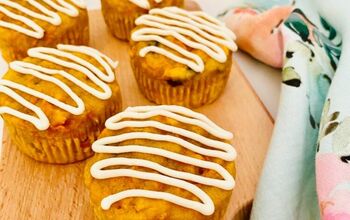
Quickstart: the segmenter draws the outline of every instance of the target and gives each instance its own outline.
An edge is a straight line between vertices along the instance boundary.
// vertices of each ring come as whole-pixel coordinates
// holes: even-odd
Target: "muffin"
[[[184,0],[117,0],[101,0],[102,6],[102,11],[105,21],[111,32],[114,36],[122,40],[129,40],[132,29],[135,28],[135,20],[140,16],[147,13],[152,8],[160,8],[170,6],[176,6],[183,7],[184,3]]]
[[[25,58],[27,50],[33,47],[42,46],[53,47],[60,43],[64,44],[87,45],[89,40],[88,17],[87,11],[83,0],[67,0],[61,1],[45,0],[34,0],[30,1],[22,0],[0,0],[0,50],[4,58],[8,62]]]
[[[225,214],[235,182],[233,176],[235,176],[235,165],[233,161],[237,154],[228,141],[233,135],[219,127],[202,114],[196,113],[184,107],[176,106],[145,106],[143,107],[131,107],[107,120],[105,129],[97,141],[92,145],[95,155],[87,161],[84,177],[86,185],[90,192],[91,203],[94,209],[96,219],[106,220],[111,219],[136,219],[140,220],[165,219],[212,219],[222,219]]]
[[[92,155],[91,145],[97,138],[103,130],[106,119],[120,111],[122,107],[120,89],[116,80],[114,70],[118,64],[95,49],[84,46],[59,45],[55,48],[37,47],[28,50],[28,57],[20,61],[14,61],[9,64],[9,70],[0,81],[0,114],[3,118],[11,140],[22,152],[36,160],[48,163],[65,164],[83,160]]]
[[[175,7],[168,7],[161,9],[153,9],[146,15],[139,17],[136,21],[137,26],[132,34],[131,49],[130,53],[132,66],[136,80],[142,93],[151,101],[157,104],[168,104],[185,106],[191,108],[196,108],[212,102],[217,99],[224,89],[226,85],[230,74],[232,63],[232,51],[236,51],[237,47],[234,42],[235,35],[219,21],[199,11],[191,12]]]

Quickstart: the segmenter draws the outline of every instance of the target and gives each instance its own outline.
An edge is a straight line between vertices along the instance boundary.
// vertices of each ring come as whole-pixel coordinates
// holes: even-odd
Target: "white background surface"
[[[277,112],[279,96],[280,92],[280,82],[281,80],[280,71],[269,67],[253,59],[248,55],[239,51],[235,56],[242,70],[260,98],[274,119]],[[210,0],[198,0],[198,2],[201,6],[203,10],[215,16],[223,10],[228,5],[233,1],[231,0],[220,0],[220,4],[218,7],[218,1]],[[100,6],[100,0],[86,0],[88,5],[88,9],[98,9]],[[0,77],[7,70],[7,65],[0,59]],[[0,117],[0,140],[2,139],[3,122]],[[0,156],[1,154],[1,148],[2,142],[0,141]]]

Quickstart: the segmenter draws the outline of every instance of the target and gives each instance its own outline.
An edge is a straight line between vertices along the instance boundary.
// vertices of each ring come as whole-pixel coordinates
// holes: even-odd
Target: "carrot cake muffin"
[[[113,115],[121,110],[121,96],[119,87],[115,77],[114,69],[117,67],[117,63],[93,48],[82,46],[64,45],[60,44],[56,48],[36,47],[28,50],[28,57],[20,61],[14,61],[9,64],[10,69],[0,81],[0,115],[4,120],[12,142],[24,153],[36,160],[49,163],[65,164],[82,160],[92,155],[91,145],[103,130],[106,119]]]
[[[203,115],[179,106],[141,106],[139,107],[131,107],[107,120],[105,129],[98,140],[92,146],[95,154],[87,163],[84,176],[85,183],[90,192],[91,203],[97,219],[106,220],[118,219],[129,220],[176,219],[180,220],[189,219],[203,219],[218,220],[224,218],[234,185],[235,167],[234,160],[237,153],[228,140],[232,138],[232,134],[219,127]]]
[[[0,0],[0,51],[7,62],[14,60],[22,59],[26,57],[26,53],[29,48],[40,46],[46,46],[53,47],[60,43],[64,44],[87,45],[89,40],[88,19],[87,11],[83,0]]]
[[[183,7],[184,0],[116,0],[101,0],[102,4],[102,10],[105,21],[110,30],[114,36],[118,38],[123,40],[127,40],[130,38],[130,34],[132,30],[135,26],[134,21],[135,23],[136,18],[144,14],[147,14],[150,9],[155,8],[160,8],[170,6],[176,6]]]
[[[161,9],[153,9],[146,15],[139,17],[136,21],[137,26],[132,34],[131,49],[131,64],[140,89],[147,99],[158,104],[172,104],[195,108],[213,102],[223,92],[230,74],[232,63],[232,52],[238,48],[234,42],[235,35],[219,21],[201,11],[191,12],[175,7],[168,7]]]

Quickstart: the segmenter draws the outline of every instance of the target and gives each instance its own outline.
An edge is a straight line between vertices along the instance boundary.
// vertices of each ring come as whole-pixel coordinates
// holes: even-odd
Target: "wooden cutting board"
[[[13,220],[21,219],[60,220],[77,219],[86,220],[93,219],[93,212],[89,204],[88,192],[84,187],[82,178],[84,162],[68,165],[50,165],[37,162],[20,153],[12,144],[5,131],[3,143],[4,146],[0,163],[0,219]],[[240,70],[238,66],[234,61],[231,76],[224,94],[214,103],[196,110],[205,114],[219,125],[235,134],[233,143],[238,152],[237,167],[237,181],[227,213],[227,219],[248,219],[254,194],[272,131],[273,121]],[[139,91],[129,63],[128,50],[128,44],[112,37],[105,25],[101,13],[97,11],[90,11],[91,39],[90,45],[100,50],[116,60],[121,61],[117,73],[117,77],[122,89],[124,108],[130,106],[151,104],[142,95]]]

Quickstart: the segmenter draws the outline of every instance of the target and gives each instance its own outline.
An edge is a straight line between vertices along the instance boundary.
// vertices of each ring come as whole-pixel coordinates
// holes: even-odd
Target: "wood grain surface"
[[[37,162],[20,153],[8,138],[5,131],[3,144],[4,144],[0,167],[0,219],[12,220],[33,219],[44,220],[48,219],[53,220],[81,219],[86,220],[93,219],[93,212],[89,205],[88,193],[83,184],[82,174],[84,162],[68,165],[50,165]],[[234,62],[230,79],[224,94],[213,104],[197,109],[206,115],[221,126],[235,134],[233,143],[238,152],[237,167],[237,183],[227,213],[227,219],[247,219],[249,214],[258,179],[269,142],[273,126],[273,121],[240,70],[238,64]],[[91,39],[90,45],[100,50],[114,59],[121,61],[116,73],[122,89],[124,109],[128,106],[151,104],[142,95],[138,89],[129,64],[128,44],[114,39],[107,30],[100,11],[90,11]]]

